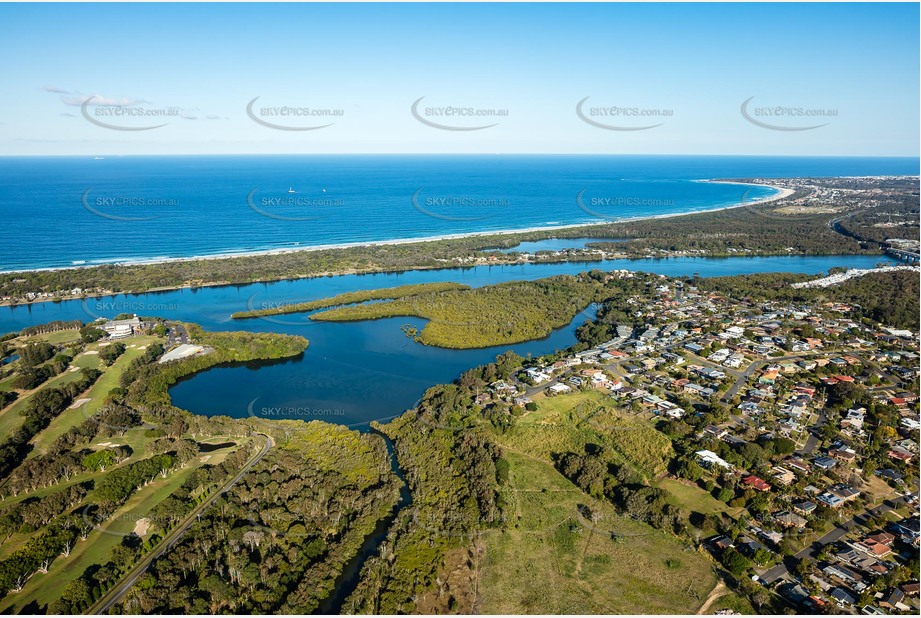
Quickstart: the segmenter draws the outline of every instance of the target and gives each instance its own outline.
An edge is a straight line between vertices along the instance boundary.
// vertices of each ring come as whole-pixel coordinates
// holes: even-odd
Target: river
[[[214,368],[180,382],[170,390],[175,404],[198,414],[313,419],[365,428],[370,421],[389,418],[411,407],[431,385],[451,381],[468,368],[492,361],[496,355],[510,348],[520,355],[541,355],[573,345],[575,328],[592,316],[591,308],[577,315],[572,323],[543,339],[515,345],[471,350],[449,350],[419,345],[400,331],[404,323],[422,328],[422,319],[397,318],[351,323],[310,322],[305,313],[246,320],[230,320],[231,313],[268,304],[312,300],[350,291],[438,281],[454,281],[475,287],[514,280],[530,280],[561,274],[573,274],[594,268],[644,271],[673,276],[698,274],[703,277],[762,272],[822,273],[835,266],[865,268],[894,261],[880,256],[777,256],[741,258],[687,258],[620,260],[587,263],[524,264],[363,275],[349,275],[247,285],[212,287],[18,306],[0,310],[0,333],[55,320],[90,320],[126,312],[196,322],[209,330],[266,331],[302,335],[310,339],[310,348],[297,359]]]

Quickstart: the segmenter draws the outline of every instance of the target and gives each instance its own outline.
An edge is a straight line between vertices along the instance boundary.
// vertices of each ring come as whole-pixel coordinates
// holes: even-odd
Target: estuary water
[[[492,361],[496,355],[510,349],[522,355],[540,355],[573,345],[575,328],[592,316],[592,308],[578,314],[569,326],[556,330],[547,338],[509,346],[469,350],[449,350],[419,345],[403,333],[402,326],[410,324],[421,330],[425,321],[409,317],[347,323],[311,322],[305,313],[245,320],[230,320],[230,313],[273,304],[313,300],[351,291],[439,281],[453,281],[474,287],[514,280],[532,280],[559,274],[574,274],[591,269],[644,271],[673,276],[717,276],[761,272],[823,273],[836,266],[868,268],[880,262],[893,263],[890,259],[879,256],[766,257],[641,259],[580,263],[529,264],[328,277],[272,283],[190,289],[0,308],[0,333],[55,320],[90,320],[126,312],[196,322],[208,330],[270,332],[304,335],[311,342],[307,351],[297,359],[214,368],[182,381],[170,390],[175,404],[198,414],[244,417],[317,419],[366,429],[369,421],[389,418],[413,406],[429,386],[451,381],[468,368]]]

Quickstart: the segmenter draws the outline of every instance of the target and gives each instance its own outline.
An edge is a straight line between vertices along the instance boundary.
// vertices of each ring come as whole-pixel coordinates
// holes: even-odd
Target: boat
[[[291,194],[293,194],[297,192],[292,188],[294,187],[289,187],[288,193]]]

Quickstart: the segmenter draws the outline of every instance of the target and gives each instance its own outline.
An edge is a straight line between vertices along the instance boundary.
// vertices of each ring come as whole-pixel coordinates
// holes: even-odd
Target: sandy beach
[[[277,255],[351,248],[355,247],[399,245],[479,237],[484,237],[585,228],[648,220],[663,219],[716,212],[771,202],[783,199],[793,194],[794,190],[770,185],[719,180],[702,179],[694,182],[706,182],[744,186],[773,188],[778,193],[763,198],[733,205],[682,212],[583,223],[450,234],[436,236],[318,245],[260,250],[244,252],[229,252],[208,255],[181,257],[162,257],[134,260],[44,268],[0,271],[0,275],[31,272],[46,272],[117,265],[122,266],[151,265],[191,261],[210,260],[218,260],[269,255]]]

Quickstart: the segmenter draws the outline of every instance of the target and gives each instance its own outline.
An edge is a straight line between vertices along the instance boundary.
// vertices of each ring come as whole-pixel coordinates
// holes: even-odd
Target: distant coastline
[[[793,190],[772,185],[724,180],[701,179],[693,182],[700,182],[770,188],[776,190],[775,194],[743,203],[689,211],[600,221],[596,222],[499,230],[468,232],[424,237],[342,243],[234,252],[230,251],[222,253],[194,256],[172,257],[161,257],[133,260],[118,260],[61,266],[26,269],[0,270],[0,275],[37,272],[49,272],[117,266],[130,266],[153,265],[206,260],[217,260],[345,249],[360,247],[401,245],[444,241],[471,238],[593,228],[599,226],[678,217],[709,213],[768,203],[786,198],[793,194]],[[162,290],[177,289],[172,286]]]

